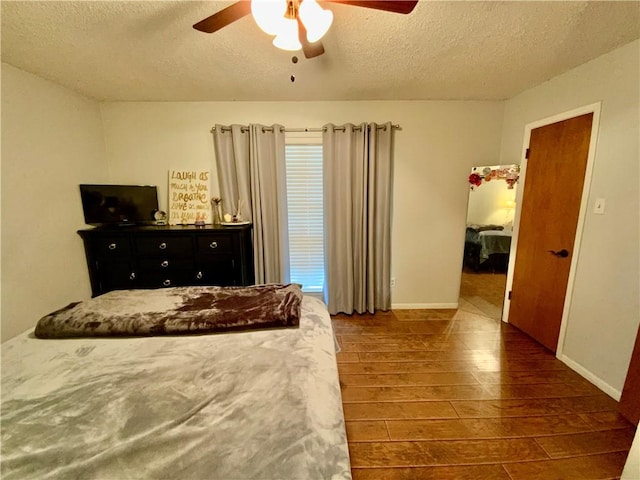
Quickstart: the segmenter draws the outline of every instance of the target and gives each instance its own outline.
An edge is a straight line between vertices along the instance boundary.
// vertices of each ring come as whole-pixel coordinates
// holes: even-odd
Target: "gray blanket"
[[[262,328],[287,327],[298,327],[302,294],[299,284],[268,284],[248,287],[179,287],[168,289],[146,290],[127,290],[113,291],[87,301],[75,303],[41,318],[36,327],[35,334],[38,338],[67,338],[72,337],[172,335],[190,333],[211,333],[233,330],[252,330]]]
[[[87,479],[276,480],[351,479],[351,474],[330,319],[322,302],[304,296],[299,329],[277,329],[228,334],[118,338],[77,338],[45,341],[33,337],[30,331],[2,344],[2,390],[0,472],[3,480],[52,479]]]

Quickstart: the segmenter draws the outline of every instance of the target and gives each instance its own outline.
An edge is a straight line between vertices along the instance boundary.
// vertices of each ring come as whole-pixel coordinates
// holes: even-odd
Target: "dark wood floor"
[[[620,477],[635,430],[633,426],[617,413],[617,403],[555,358],[553,354],[514,328],[485,315],[469,302],[462,300],[459,310],[400,310],[372,315],[334,316],[333,323],[342,350],[337,356],[354,480],[436,479],[511,480],[528,479],[609,479]]]

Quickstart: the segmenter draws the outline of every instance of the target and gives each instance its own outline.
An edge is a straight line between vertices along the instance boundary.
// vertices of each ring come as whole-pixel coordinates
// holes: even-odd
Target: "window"
[[[304,292],[321,294],[323,290],[324,278],[323,187],[322,172],[322,150],[321,135],[306,134],[293,137],[288,135],[286,145],[286,166],[288,213],[290,281],[302,284]]]

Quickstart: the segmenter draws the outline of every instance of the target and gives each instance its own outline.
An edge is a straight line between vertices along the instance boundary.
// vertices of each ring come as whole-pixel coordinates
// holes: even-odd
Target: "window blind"
[[[323,153],[321,144],[287,144],[286,149],[286,167],[290,268],[290,281],[302,284],[305,292],[318,293],[323,291],[324,277],[323,193],[322,162]]]

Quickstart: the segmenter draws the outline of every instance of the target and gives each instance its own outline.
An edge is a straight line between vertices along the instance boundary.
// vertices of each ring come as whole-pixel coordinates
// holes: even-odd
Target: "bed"
[[[47,339],[36,338],[32,329],[2,344],[1,475],[4,480],[37,478],[146,479],[292,479],[351,479],[351,475],[330,316],[321,300],[301,295],[299,324],[275,328],[272,324],[258,330],[228,333],[175,335],[166,330],[158,334],[140,331],[138,336],[122,333],[112,336]],[[141,307],[130,298],[126,308],[135,310],[130,316],[137,316]],[[124,312],[115,298],[111,307]],[[64,313],[76,306],[58,311]]]
[[[511,243],[511,230],[505,230],[503,226],[493,225],[471,225],[466,228],[464,260],[464,265],[474,270],[488,269],[496,271],[506,271],[507,269]]]

